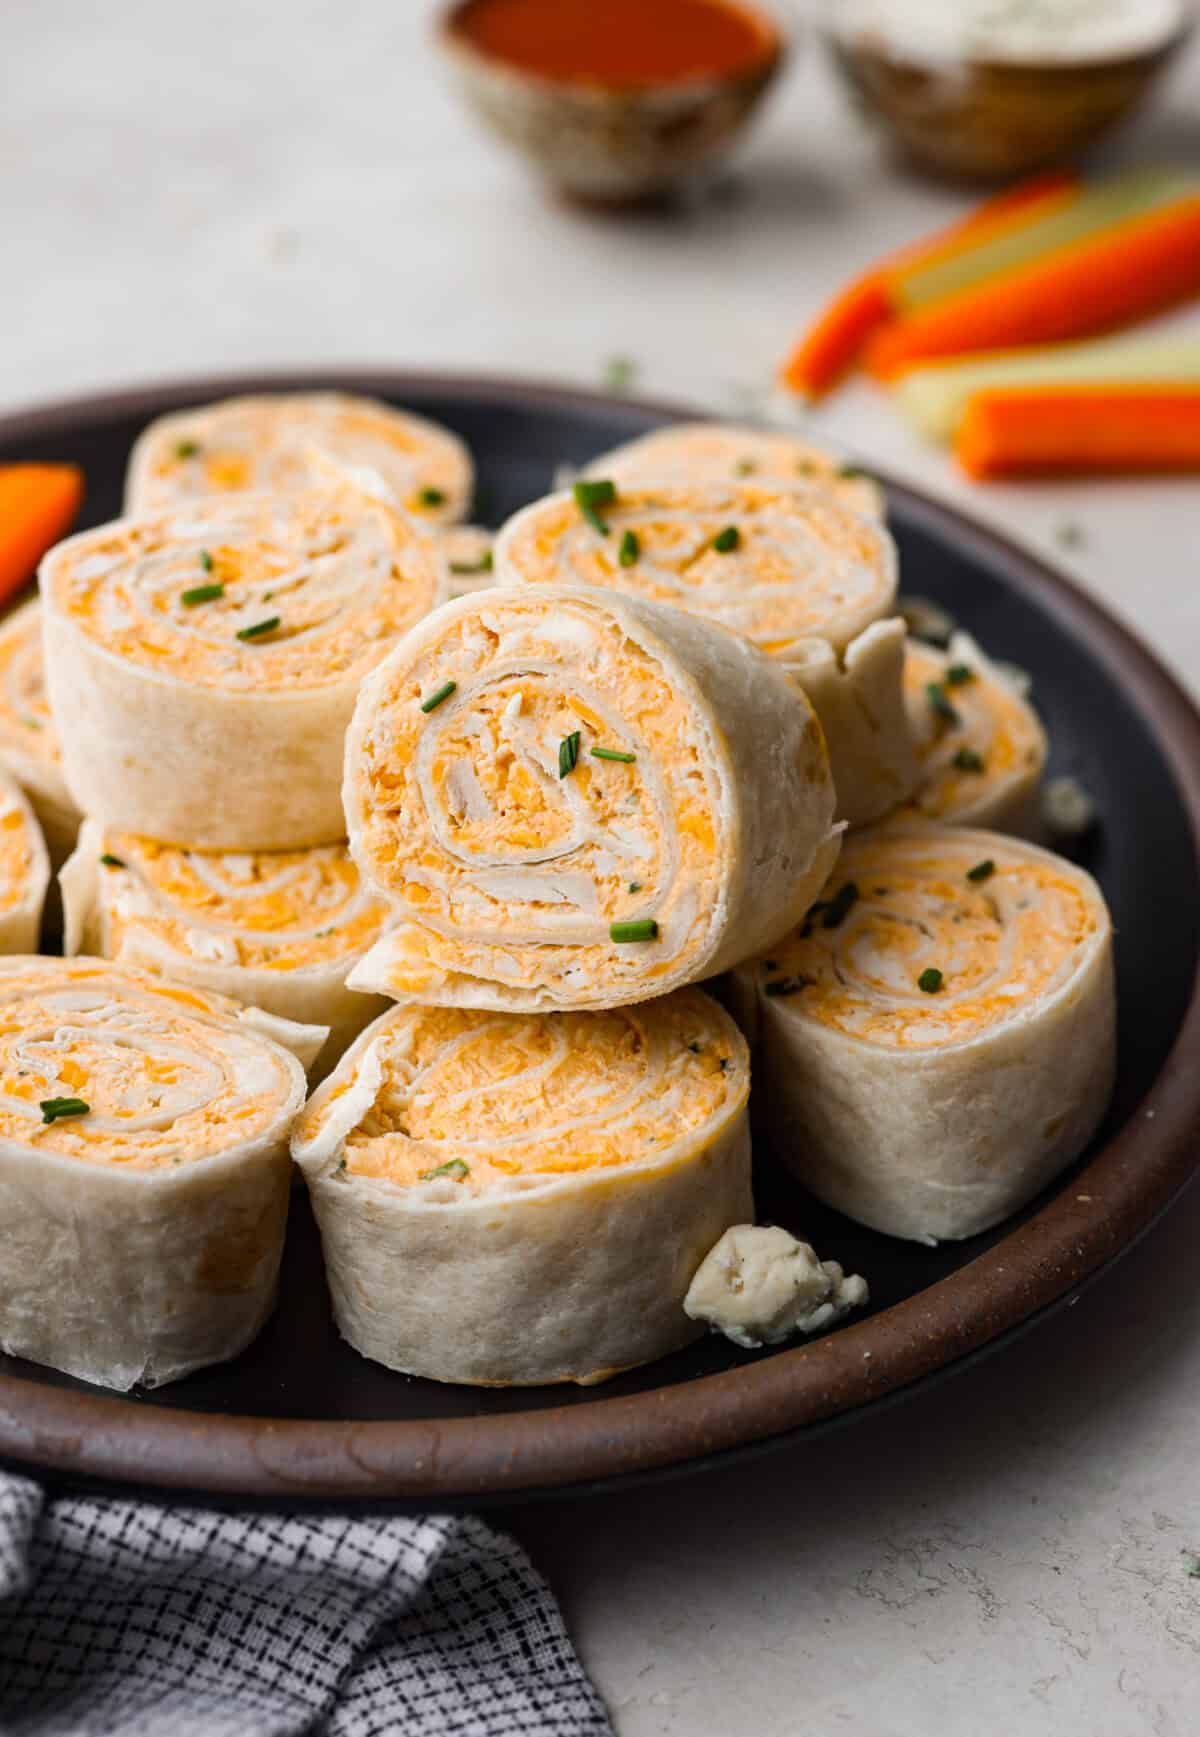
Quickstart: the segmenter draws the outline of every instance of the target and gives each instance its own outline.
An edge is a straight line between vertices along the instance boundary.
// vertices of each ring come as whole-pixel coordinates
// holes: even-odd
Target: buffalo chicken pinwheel
[[[703,993],[690,988],[632,1009],[537,1016],[446,1008],[395,1008],[366,1030],[310,1102],[294,1131],[293,1150],[314,1201],[337,1323],[351,1346],[393,1369],[445,1381],[492,1385],[595,1381],[678,1348],[703,1331],[682,1308],[700,1261],[727,1228],[752,1216],[746,1048],[734,1022]]]
[[[1040,786],[1047,756],[1047,739],[1037,715],[1014,681],[988,658],[968,635],[957,633],[945,651],[912,640],[907,654],[904,683],[919,767],[914,805],[931,819],[1036,837],[1040,829]]]
[[[453,522],[464,517],[473,491],[473,466],[467,447],[450,431],[433,422],[367,398],[335,393],[244,396],[167,415],[151,423],[135,443],[126,480],[125,511],[138,516],[214,494],[250,491],[294,494],[323,481],[328,461],[377,476],[400,508],[434,522]]]
[[[288,1134],[306,1093],[303,1065],[326,1035],[131,968],[100,960],[28,958],[0,960],[0,1349],[113,1388],[162,1384],[236,1354],[255,1336],[273,1305],[289,1190]]]
[[[43,910],[51,869],[46,845],[29,802],[18,786],[6,777],[0,776],[0,955],[33,952],[38,946]]]
[[[161,971],[176,981],[193,983],[291,1020],[330,1027],[330,1036],[318,1059],[318,1073],[326,1073],[358,1032],[384,1008],[381,999],[347,990],[345,976],[382,933],[387,908],[366,890],[344,843],[290,853],[195,852],[132,834],[107,831],[91,820],[84,823],[76,852],[62,872],[66,953],[88,953]]]
[[[232,495],[201,500],[149,518],[119,521],[73,537],[49,553],[41,567],[46,675],[68,786],[80,807],[109,826],[206,849],[288,850],[337,841],[346,833],[340,798],[343,735],[360,685],[398,637],[440,600],[443,566],[426,534],[386,504],[347,485],[295,496]]]
[[[609,478],[621,484],[649,481],[715,482],[768,479],[777,483],[810,484],[827,489],[846,505],[862,514],[882,518],[885,505],[880,484],[859,468],[785,430],[757,428],[734,424],[701,422],[670,425],[637,438],[588,463],[586,477]]]
[[[61,865],[74,847],[81,816],[65,785],[59,736],[48,706],[45,687],[41,606],[36,598],[14,611],[0,626],[0,764],[24,790],[34,809],[54,866]]]
[[[1010,1215],[1081,1153],[1105,1114],[1114,1079],[1115,1020],[1110,918],[1099,889],[1084,871],[1046,851],[995,833],[945,827],[913,818],[851,834],[835,874],[799,932],[738,975],[739,1013],[756,1038],[756,1076],[780,1157],[816,1195],[855,1219],[889,1234],[927,1242],[971,1236]]]
[[[589,589],[518,588],[490,590],[448,604],[413,630],[365,684],[347,739],[345,797],[351,848],[366,880],[394,904],[393,926],[348,979],[351,985],[405,1001],[526,1010],[610,1007],[646,999],[725,969],[785,932],[807,907],[837,854],[833,788],[820,728],[806,700],[748,642],[659,604]]]
[[[494,559],[501,584],[587,584],[671,604],[747,637],[768,655],[784,659],[797,643],[819,636],[841,653],[869,624],[890,614],[897,592],[896,547],[883,525],[844,506],[826,490],[750,480],[729,483],[676,481],[620,483],[598,478],[531,504],[508,521],[497,538]]]

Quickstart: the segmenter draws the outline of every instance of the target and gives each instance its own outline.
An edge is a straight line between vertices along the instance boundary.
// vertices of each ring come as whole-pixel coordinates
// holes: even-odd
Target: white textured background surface
[[[738,197],[701,203],[670,219],[596,220],[550,205],[464,122],[429,50],[427,0],[210,1],[201,9],[152,1],[6,0],[0,54],[0,411],[54,395],[202,370],[347,362],[486,369],[599,384],[606,357],[633,357],[645,392],[730,408],[761,390],[804,312],[853,265],[953,215],[962,199],[888,173],[811,50],[798,59],[740,160]],[[623,1737],[847,1733],[849,1737],[1190,1737],[1200,1725],[1200,1579],[1188,1576],[1186,1551],[1200,1551],[1200,1296],[1194,1280],[1200,1197],[1196,1192],[1092,1294],[1014,1349],[867,1426],[723,1474],[586,1505],[568,1502],[509,1516],[551,1575]],[[868,458],[953,496],[1071,566],[1146,634],[1194,686],[1200,676],[1200,490],[1194,482],[969,490],[938,455],[919,450],[870,390],[852,389],[818,423]],[[1165,88],[1155,111],[1107,153],[1200,163],[1200,57],[1194,52]],[[1064,528],[1080,527],[1083,542],[1063,550]]]

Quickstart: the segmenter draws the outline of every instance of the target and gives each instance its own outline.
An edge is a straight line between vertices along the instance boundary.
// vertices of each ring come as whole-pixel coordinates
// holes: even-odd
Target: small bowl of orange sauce
[[[737,0],[458,0],[441,18],[439,41],[470,107],[495,135],[522,154],[545,180],[574,198],[621,205],[656,197],[718,161],[745,125],[784,61],[784,33],[770,8]]]

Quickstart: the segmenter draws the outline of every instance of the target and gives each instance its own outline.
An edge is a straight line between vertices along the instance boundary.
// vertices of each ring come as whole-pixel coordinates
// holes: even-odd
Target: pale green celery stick
[[[902,312],[910,313],[950,295],[972,287],[997,274],[1031,263],[1035,258],[1071,244],[1111,226],[1135,218],[1176,201],[1200,194],[1200,178],[1177,170],[1143,168],[1105,181],[1040,218],[941,262],[897,274],[893,292]]]
[[[915,368],[901,376],[893,386],[897,408],[921,435],[934,442],[949,443],[954,439],[971,395],[991,387],[1017,387],[1060,384],[1129,385],[1200,385],[1200,337],[1181,332],[1174,337],[1116,337],[1096,341],[1040,347]]]

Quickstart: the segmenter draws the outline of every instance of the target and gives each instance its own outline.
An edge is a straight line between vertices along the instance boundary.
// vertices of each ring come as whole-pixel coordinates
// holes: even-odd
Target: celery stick
[[[899,378],[894,387],[894,397],[900,411],[921,434],[934,442],[952,442],[971,394],[990,387],[1068,384],[1125,385],[1200,385],[1200,336],[1184,332],[1173,336],[1131,338],[1127,336],[1016,351],[915,368]]]
[[[1082,240],[1110,226],[1140,216],[1181,199],[1200,194],[1200,178],[1176,170],[1149,169],[1130,172],[1101,183],[1038,219],[940,262],[898,273],[892,288],[903,312],[912,312],[1008,270],[1031,263],[1035,258]]]

